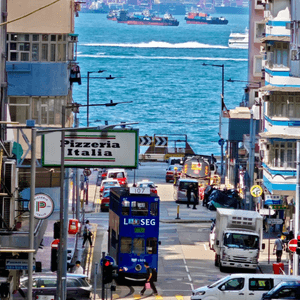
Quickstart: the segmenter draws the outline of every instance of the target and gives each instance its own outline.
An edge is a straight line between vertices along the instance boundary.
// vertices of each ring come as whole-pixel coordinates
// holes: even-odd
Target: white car
[[[102,180],[100,187],[100,197],[106,187],[120,187],[119,181],[116,179],[104,179],[106,180]]]
[[[151,192],[157,194],[157,187],[154,183],[154,182],[147,180],[142,180],[144,181],[137,182],[136,186],[139,187],[140,187],[144,188],[149,187]]]

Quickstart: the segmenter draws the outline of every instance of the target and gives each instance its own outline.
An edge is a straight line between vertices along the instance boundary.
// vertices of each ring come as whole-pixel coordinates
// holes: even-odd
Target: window
[[[260,56],[256,55],[255,57],[254,55],[253,68],[253,76],[256,77],[261,77],[262,73],[261,71],[262,69],[262,64],[263,58],[260,54]]]
[[[41,288],[56,287],[57,280],[55,278],[51,279],[53,278],[43,278],[39,280],[39,283]]]
[[[67,278],[67,287],[81,287],[81,286],[78,280],[74,278]]]
[[[51,125],[56,125],[61,124],[61,113],[62,105],[65,105],[66,97],[9,97],[9,107],[12,121],[17,121],[22,124],[25,124],[27,119],[34,119],[36,122],[36,124]]]
[[[157,216],[158,214],[158,202],[153,202],[151,203],[150,204],[150,215],[153,216]]]
[[[274,144],[269,154],[270,158],[269,163],[270,163],[272,167],[285,168],[290,168],[295,169],[296,167],[296,143],[294,142],[274,142]]]
[[[249,279],[249,289],[252,291],[258,290],[261,291],[268,291],[272,289],[273,287],[273,279],[266,279],[256,278],[253,278]]]
[[[295,298],[296,296],[296,288],[294,287],[287,287],[289,288],[284,288],[279,291],[276,298],[281,299],[297,299]]]
[[[146,242],[146,253],[149,254],[157,254],[157,238],[148,238]]]
[[[132,201],[131,208],[131,214],[134,216],[147,216],[148,214],[148,203],[146,202],[142,202]]]
[[[281,67],[288,67],[289,65],[288,60],[289,62],[289,52],[288,43],[282,43],[276,42],[274,45],[274,66]]]
[[[265,23],[263,23],[255,22],[255,29],[254,42],[256,43],[260,43],[260,39],[264,37],[265,29]]]
[[[67,52],[70,53],[70,57],[73,57],[73,52],[74,46],[72,43],[68,44],[66,34],[53,35],[43,34],[8,34],[7,47],[9,53],[8,57],[8,61],[46,61],[48,62],[67,61]],[[67,49],[67,44],[68,46],[68,52]]]
[[[121,238],[120,251],[122,253],[131,253],[132,243],[132,239],[128,237],[123,237]]]
[[[236,278],[234,279],[229,280],[223,285],[225,286],[225,290],[239,290],[243,289],[244,285],[244,278]]]
[[[273,100],[268,103],[269,107],[268,116],[271,117],[280,117],[294,119],[300,119],[300,97],[292,96],[294,95],[289,96],[277,95],[273,95]]]
[[[122,215],[126,215],[127,216],[129,215],[130,207],[130,202],[126,200],[123,200],[122,205]]]
[[[133,241],[133,248],[132,253],[139,255],[144,254],[145,252],[145,240],[142,238],[134,238]]]

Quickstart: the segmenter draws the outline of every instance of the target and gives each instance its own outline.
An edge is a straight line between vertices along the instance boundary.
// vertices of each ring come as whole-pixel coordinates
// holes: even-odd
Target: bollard
[[[176,219],[180,219],[179,214],[179,203],[177,206],[177,215]]]

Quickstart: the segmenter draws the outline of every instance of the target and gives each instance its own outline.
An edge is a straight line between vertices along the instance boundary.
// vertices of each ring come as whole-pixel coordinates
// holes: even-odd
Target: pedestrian
[[[145,287],[141,290],[140,294],[142,297],[146,289],[146,283],[150,283],[150,287],[152,288],[153,292],[154,295],[158,295],[157,290],[154,284],[154,280],[153,276],[154,272],[152,268],[150,268],[148,263],[146,262],[144,262],[144,265],[147,271],[147,279],[144,286]]]
[[[281,262],[281,258],[283,250],[283,248],[284,246],[281,238],[281,234],[278,234],[278,236],[276,240],[275,240],[273,252],[275,255],[276,253],[277,263]]]
[[[194,186],[193,189],[193,201],[194,199],[193,204],[193,209],[197,209],[196,206],[198,202],[198,186]]]
[[[81,265],[81,262],[80,261],[76,261],[74,272],[76,274],[83,274],[83,269]]]
[[[82,248],[84,248],[84,246],[87,240],[89,241],[90,245],[91,248],[92,246],[92,242],[91,238],[92,236],[91,227],[89,223],[89,220],[87,220],[85,226],[84,224],[83,233],[83,239],[84,237],[83,241]]]
[[[174,167],[174,184],[175,186],[177,182],[180,176],[179,176],[178,172],[178,168],[176,167]]]
[[[191,195],[193,188],[192,184],[189,184],[187,188],[186,194],[187,198],[187,208],[191,208],[190,207],[189,205],[191,204]]]

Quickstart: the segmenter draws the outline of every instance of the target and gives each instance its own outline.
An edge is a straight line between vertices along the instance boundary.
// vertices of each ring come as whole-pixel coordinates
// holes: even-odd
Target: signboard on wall
[[[128,130],[108,130],[104,131],[98,130],[90,130],[65,131],[65,135],[64,144],[65,148],[64,155],[64,163],[66,167],[76,167],[80,168],[99,167],[112,167],[137,168],[138,162],[139,140],[138,129]],[[61,132],[55,132],[51,133],[43,134],[42,165],[46,167],[57,167],[61,166]]]

